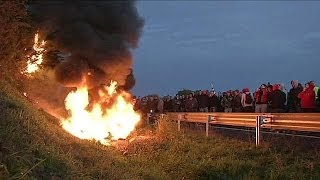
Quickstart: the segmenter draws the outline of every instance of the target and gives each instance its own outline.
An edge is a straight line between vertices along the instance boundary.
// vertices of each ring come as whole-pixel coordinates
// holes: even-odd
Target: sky
[[[320,1],[198,1],[138,1],[137,6],[139,13],[145,20],[145,24],[138,48],[134,50],[134,67],[136,82],[133,93],[140,96],[151,94],[168,95],[173,95],[180,89],[211,89],[212,83],[216,91],[223,91],[231,89],[241,89],[248,87],[254,90],[263,83],[284,83],[290,90],[290,81],[294,79],[304,83],[313,79],[319,85],[320,57]]]

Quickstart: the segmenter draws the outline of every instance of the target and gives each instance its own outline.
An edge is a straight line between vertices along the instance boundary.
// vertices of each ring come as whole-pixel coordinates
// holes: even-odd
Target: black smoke
[[[85,83],[90,87],[95,87],[109,82],[112,80],[117,81],[122,88],[128,90],[134,86],[135,81],[132,69],[133,62],[132,49],[137,47],[139,39],[144,23],[143,19],[139,16],[135,5],[135,1],[105,1],[71,0],[60,1],[49,0],[30,1],[28,9],[36,25],[39,29],[41,34],[46,37],[48,52],[57,51],[65,54],[70,53],[71,55],[54,66],[56,80],[67,87],[78,87]]]

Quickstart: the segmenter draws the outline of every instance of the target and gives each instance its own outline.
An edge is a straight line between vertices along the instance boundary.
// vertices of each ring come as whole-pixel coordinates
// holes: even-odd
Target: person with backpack
[[[249,88],[245,88],[244,87],[242,96],[241,101],[241,103],[243,107],[243,111],[246,112],[253,112],[253,97],[251,93],[250,94],[250,90]]]

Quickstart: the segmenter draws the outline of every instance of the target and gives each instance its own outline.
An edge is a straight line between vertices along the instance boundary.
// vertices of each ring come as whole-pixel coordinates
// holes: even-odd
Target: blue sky
[[[241,89],[245,87],[256,88],[262,83],[270,81],[272,83],[285,83],[289,89],[290,80],[296,79],[302,82],[314,80],[319,84],[320,58],[320,1],[263,1],[143,1],[138,1],[137,6],[140,15],[145,18],[145,25],[139,47],[134,51],[135,61],[134,65],[136,81],[136,85],[133,91],[136,95],[143,95],[156,93],[162,95],[173,94],[184,88],[191,89],[210,89],[212,81],[216,90],[221,91],[232,89]]]

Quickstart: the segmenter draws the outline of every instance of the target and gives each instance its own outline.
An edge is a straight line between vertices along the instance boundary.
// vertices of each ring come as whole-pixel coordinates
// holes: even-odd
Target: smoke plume
[[[60,62],[54,67],[56,80],[67,87],[77,87],[83,85],[84,81],[90,87],[94,87],[114,80],[125,89],[129,89],[133,87],[135,81],[132,69],[133,62],[132,49],[137,47],[139,38],[144,22],[137,12],[134,1],[97,1],[75,0],[56,1],[47,0],[31,1],[28,8],[40,31],[46,38],[50,50],[57,51],[72,55]]]

